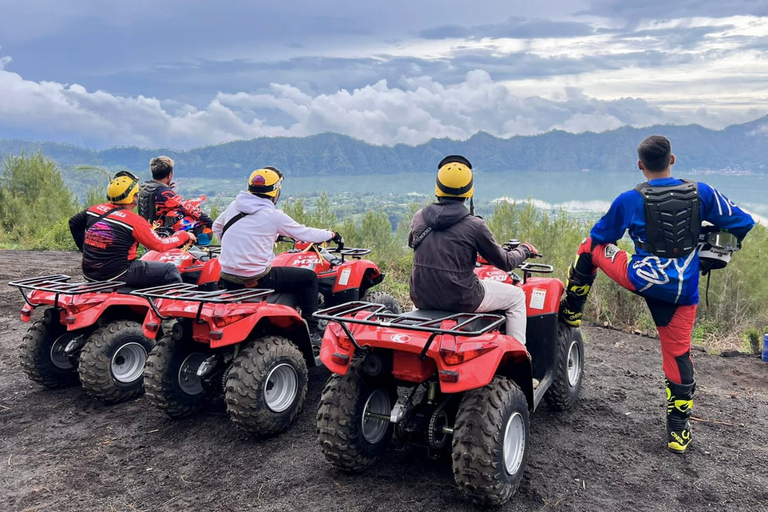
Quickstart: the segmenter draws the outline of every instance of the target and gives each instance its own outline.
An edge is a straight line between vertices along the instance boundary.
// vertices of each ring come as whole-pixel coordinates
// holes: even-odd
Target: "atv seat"
[[[415,320],[414,323],[419,320],[434,320],[457,314],[454,312],[444,311],[438,310],[416,310],[404,313],[400,316]],[[475,331],[480,330],[494,321],[492,318],[484,317],[486,318],[480,318],[466,325],[463,329],[469,331]],[[493,314],[499,314],[503,317],[503,312],[493,312]],[[501,324],[502,333],[505,324]]]

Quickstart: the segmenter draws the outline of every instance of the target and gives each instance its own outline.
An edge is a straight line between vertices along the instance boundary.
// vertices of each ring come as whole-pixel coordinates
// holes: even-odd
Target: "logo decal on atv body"
[[[390,340],[397,343],[406,343],[410,340],[410,336],[406,334],[394,334],[390,336]]]

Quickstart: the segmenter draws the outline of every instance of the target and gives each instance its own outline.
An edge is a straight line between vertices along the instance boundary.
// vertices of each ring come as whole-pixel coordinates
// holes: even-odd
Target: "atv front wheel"
[[[64,351],[68,343],[81,333],[76,331],[70,332],[54,318],[58,315],[51,309],[52,314],[46,314],[43,319],[34,322],[28,329],[22,340],[21,351],[21,367],[30,379],[52,389],[74,385],[78,380],[76,367]]]
[[[229,417],[240,429],[259,435],[271,435],[286,429],[293,421],[303,406],[307,390],[308,372],[305,360],[298,348],[289,339],[279,336],[267,336],[254,341],[246,347],[234,361],[226,381],[225,399]]]
[[[514,495],[522,479],[527,462],[530,426],[528,406],[524,394],[514,382],[497,375],[487,386],[467,392],[462,398],[456,418],[452,444],[453,471],[456,483],[466,496],[478,503],[486,505],[502,505]]]
[[[143,385],[146,397],[151,404],[161,410],[171,418],[179,418],[197,412],[203,407],[206,395],[201,378],[196,375],[201,364],[208,356],[200,344],[191,341],[175,340],[169,335],[162,338],[155,346],[148,355],[143,374],[144,380]]]
[[[368,302],[385,306],[386,311],[395,314],[400,314],[402,311],[400,305],[394,297],[385,292],[376,290],[378,291],[368,291],[361,300],[363,302]]]
[[[366,376],[363,370],[363,359],[355,359],[345,375],[332,375],[326,385],[321,397],[317,415],[317,431],[318,441],[325,458],[336,467],[351,472],[360,472],[373,465],[386,447],[392,435],[393,427],[389,420],[381,418],[389,416],[396,400],[396,389],[394,384],[388,385],[385,381]]]
[[[561,411],[567,410],[575,404],[578,398],[582,382],[584,359],[584,345],[580,329],[568,326],[560,322],[558,330],[557,361],[556,376],[552,385],[547,391],[544,397],[548,404],[555,409]]]
[[[90,394],[101,401],[112,403],[123,401],[139,395],[143,392],[142,377],[147,354],[152,348],[153,342],[144,336],[141,323],[129,320],[115,320],[107,323],[96,329],[88,338],[80,354],[78,371],[83,388]]]

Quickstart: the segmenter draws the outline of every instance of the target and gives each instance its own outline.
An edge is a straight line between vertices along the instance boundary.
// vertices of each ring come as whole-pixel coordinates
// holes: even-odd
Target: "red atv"
[[[87,393],[104,402],[119,402],[136,396],[143,391],[142,380],[143,366],[154,343],[143,335],[141,324],[149,308],[144,299],[132,295],[121,281],[89,282],[70,282],[70,275],[50,275],[13,281],[7,284],[19,288],[26,303],[21,310],[21,321],[30,322],[34,308],[46,307],[42,319],[35,321],[29,328],[23,338],[21,359],[22,367],[29,378],[49,388],[58,388],[77,383],[78,377]],[[210,259],[212,252],[193,247],[188,251],[176,249],[161,253],[149,252],[142,259],[173,262],[179,267],[183,276],[189,276],[202,266],[201,259]]]
[[[183,281],[186,283],[205,285],[205,289],[215,289],[215,283],[218,279],[218,276],[214,279],[209,276],[204,277],[201,281],[201,275],[205,266],[206,262],[215,259],[220,253],[220,246],[216,245],[209,245],[205,246],[197,244],[198,245],[192,245],[187,248],[180,248],[172,249],[162,252],[150,250],[143,255],[141,259],[145,261],[155,261],[172,263],[178,268]]]
[[[361,258],[371,253],[371,249],[361,248],[345,248],[343,244],[338,244],[334,249],[328,249],[319,244],[297,241],[289,237],[281,237],[277,241],[293,245],[291,249],[277,254],[270,265],[274,267],[294,267],[314,270],[318,277],[319,294],[318,299],[320,307],[329,306],[359,300],[386,305],[389,311],[399,313],[400,306],[394,297],[385,292],[371,289],[383,281],[385,274],[381,272],[375,262]],[[220,270],[219,260],[213,260],[204,266],[198,282],[201,286],[218,281]]]
[[[171,285],[133,292],[150,300],[151,307],[144,324],[147,337],[155,336],[163,320],[172,324],[165,329],[166,334],[149,354],[144,374],[144,383],[147,399],[173,419],[198,411],[208,398],[224,394],[229,416],[238,427],[259,435],[274,434],[288,427],[302,407],[306,393],[308,368],[320,363],[310,339],[306,323],[295,308],[295,294],[275,293],[271,290],[205,291],[189,286]],[[369,291],[385,277],[372,262],[358,258],[371,251],[364,249],[346,249],[339,247],[333,252],[323,250],[311,243],[307,248],[278,255],[273,265],[307,266],[318,271],[322,301],[335,304],[363,296],[389,311],[400,313],[400,308],[394,298],[382,292]],[[201,283],[218,276],[218,261],[210,261],[202,272]]]
[[[564,285],[556,278],[530,278],[531,273],[552,273],[550,265],[526,263],[520,266],[524,276],[520,285],[526,293],[528,309],[527,347],[504,333],[505,316],[489,313],[453,313],[420,309],[400,315],[386,312],[382,307],[358,301],[318,311],[316,316],[328,321],[319,359],[334,373],[323,391],[317,416],[318,441],[327,460],[341,469],[357,472],[372,466],[393,437],[401,445],[425,445],[434,456],[451,450],[454,478],[465,495],[480,503],[499,505],[509,500],[519,486],[527,462],[530,431],[529,417],[543,397],[552,408],[565,411],[577,401],[581,385],[584,352],[580,331],[560,324],[557,313]],[[540,382],[534,389],[533,378]]]

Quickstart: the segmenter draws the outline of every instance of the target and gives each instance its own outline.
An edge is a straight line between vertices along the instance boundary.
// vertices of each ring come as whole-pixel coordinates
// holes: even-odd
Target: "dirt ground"
[[[124,511],[220,510],[447,511],[480,510],[462,498],[454,482],[449,461],[426,459],[420,450],[392,451],[375,467],[360,476],[338,472],[324,461],[315,438],[315,416],[327,369],[312,369],[306,403],[296,423],[284,434],[265,440],[254,439],[233,426],[221,405],[180,421],[171,421],[141,398],[108,407],[88,397],[78,386],[52,392],[30,381],[20,369],[18,348],[26,326],[19,319],[22,296],[6,282],[17,277],[61,273],[79,277],[77,253],[0,251],[0,426],[0,511],[60,511],[91,510]],[[722,357],[695,352],[698,388],[694,413],[694,440],[686,456],[674,455],[665,450],[663,385],[658,340],[586,326],[586,369],[580,402],[571,412],[555,413],[542,404],[532,417],[530,455],[524,480],[515,498],[499,510],[615,511],[768,510],[768,364],[755,357]]]

